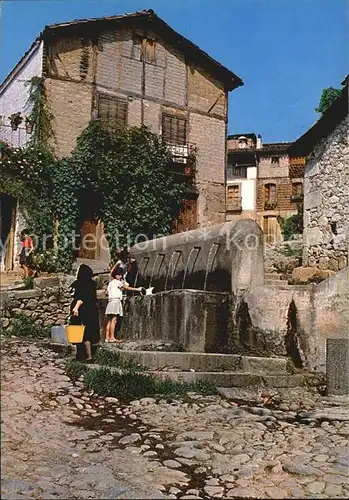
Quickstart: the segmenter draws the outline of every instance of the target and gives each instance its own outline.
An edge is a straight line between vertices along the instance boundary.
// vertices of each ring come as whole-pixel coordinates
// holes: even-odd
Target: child
[[[19,260],[20,264],[24,271],[24,277],[28,277],[31,276],[32,272],[30,268],[29,267],[29,257],[32,252],[33,252],[34,248],[33,241],[31,237],[29,235],[27,230],[23,230],[21,233],[21,250],[19,254]]]
[[[142,287],[136,288],[129,287],[128,283],[123,280],[124,273],[122,268],[119,267],[112,270],[111,277],[112,275],[112,280],[109,284],[107,290],[108,302],[106,310],[106,315],[108,319],[106,327],[106,336],[105,341],[109,343],[120,342],[122,341],[115,338],[114,333],[117,322],[117,318],[123,317],[122,295],[122,291],[126,290],[142,292]]]

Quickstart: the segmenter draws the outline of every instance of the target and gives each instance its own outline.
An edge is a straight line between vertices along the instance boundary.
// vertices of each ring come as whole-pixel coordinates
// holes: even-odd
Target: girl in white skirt
[[[105,312],[108,319],[106,327],[106,336],[105,341],[109,343],[121,342],[121,340],[116,339],[114,335],[118,317],[123,317],[123,312],[122,297],[123,299],[122,291],[126,290],[142,292],[143,287],[135,288],[130,287],[127,282],[123,280],[124,270],[119,267],[112,270],[111,275],[112,279],[107,288],[108,304]]]

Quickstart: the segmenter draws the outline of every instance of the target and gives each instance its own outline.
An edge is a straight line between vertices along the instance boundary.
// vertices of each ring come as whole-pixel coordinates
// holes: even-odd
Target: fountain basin
[[[186,351],[193,352],[222,352],[227,345],[230,319],[230,304],[231,298],[230,294],[221,292],[207,292],[195,290],[172,290],[165,292],[161,292],[147,296],[134,296],[127,300],[124,307],[124,316],[121,327],[120,337],[125,340],[160,340],[164,342],[172,342]],[[100,299],[100,310],[102,315],[106,305],[106,300]]]

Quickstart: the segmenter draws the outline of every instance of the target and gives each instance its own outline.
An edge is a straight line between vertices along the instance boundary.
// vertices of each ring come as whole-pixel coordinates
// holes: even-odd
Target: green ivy
[[[54,134],[52,125],[53,115],[47,101],[45,86],[45,79],[42,77],[35,76],[25,83],[29,88],[29,94],[27,102],[28,107],[30,107],[31,111],[28,120],[33,126],[33,131],[31,137],[31,144],[36,147],[50,151],[52,147],[52,141]]]
[[[186,183],[170,169],[171,154],[158,136],[145,127],[131,128],[116,132],[106,129],[97,121],[91,122],[78,138],[76,147],[71,156],[60,160],[55,159],[48,148],[52,136],[50,126],[45,133],[40,129],[52,118],[46,109],[44,119],[38,115],[38,108],[45,109],[39,96],[44,96],[44,90],[40,82],[31,81],[32,117],[36,127],[33,142],[26,148],[13,150],[4,145],[0,162],[0,191],[9,194],[18,200],[23,211],[28,229],[39,237],[42,246],[44,234],[55,234],[55,250],[57,258],[44,254],[37,261],[38,266],[44,266],[46,261],[57,270],[70,271],[74,260],[73,235],[80,222],[81,214],[80,196],[84,191],[94,193],[99,202],[91,216],[103,222],[112,257],[117,247],[136,242],[136,236],[142,234],[148,238],[171,233],[173,221],[178,214],[187,186],[193,182],[193,177],[188,177]],[[190,169],[195,168],[195,155],[190,155]]]

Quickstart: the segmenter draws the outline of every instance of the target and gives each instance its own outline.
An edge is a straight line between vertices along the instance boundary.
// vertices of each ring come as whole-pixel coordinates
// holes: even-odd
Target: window
[[[148,63],[152,64],[156,64],[156,41],[151,39],[146,39],[139,35],[134,35],[133,40],[132,54],[132,58],[141,61],[143,60]]]
[[[299,197],[303,196],[303,185],[301,182],[297,182],[292,184],[292,195],[295,196],[299,196]]]
[[[165,142],[169,144],[178,145],[185,145],[187,142],[187,120],[184,118],[180,118],[164,114],[162,118],[162,136]]]
[[[241,210],[241,196],[240,185],[231,185],[233,186],[228,186],[227,199],[227,210]]]
[[[143,37],[138,35],[134,35],[133,40],[132,54],[132,58],[137,60],[140,61],[142,60],[142,49]]]
[[[271,162],[274,166],[278,166],[279,164],[279,157],[277,156],[272,156],[271,158]]]
[[[228,164],[227,171],[227,178],[228,180],[240,178],[247,178],[247,166],[243,166]]]
[[[277,201],[276,190],[276,185],[274,184],[269,184],[265,185],[265,198],[266,202],[270,203],[274,203]]]
[[[120,129],[124,128],[127,124],[127,101],[119,98],[109,96],[105,96],[99,95],[98,100],[98,117],[103,124],[109,128],[116,129]]]

